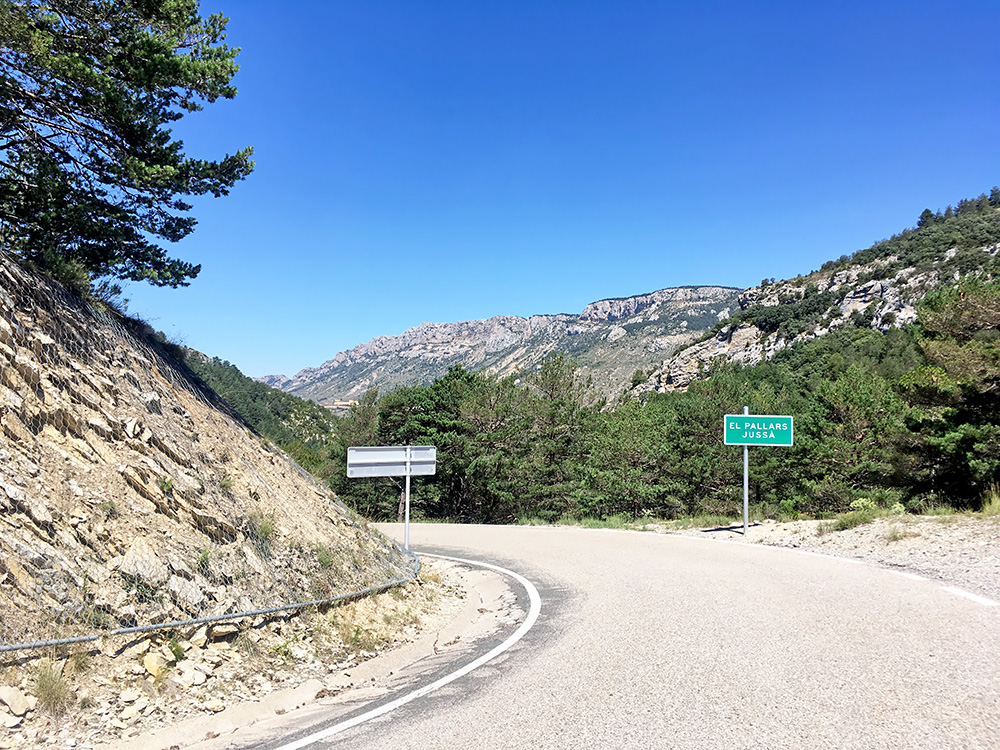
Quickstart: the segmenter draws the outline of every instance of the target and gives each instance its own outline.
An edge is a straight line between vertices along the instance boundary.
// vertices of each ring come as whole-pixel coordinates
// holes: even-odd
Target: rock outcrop
[[[734,310],[738,290],[726,287],[701,286],[666,289],[640,296],[591,302],[579,315],[500,316],[484,320],[449,323],[424,323],[396,336],[382,336],[337,355],[319,367],[302,369],[295,377],[267,376],[258,380],[299,396],[330,405],[338,401],[356,399],[373,386],[383,390],[407,384],[429,382],[455,365],[502,374],[528,371],[550,356],[561,352],[572,356],[584,375],[590,376],[597,391],[610,396],[619,394],[637,369],[649,368],[681,345],[688,343]]]
[[[836,329],[851,325],[861,325],[884,331],[914,322],[917,317],[916,304],[929,290],[946,278],[957,278],[958,271],[950,268],[947,263],[955,256],[955,250],[948,250],[936,264],[921,270],[909,267],[886,273],[898,259],[889,256],[867,264],[855,264],[841,269],[816,272],[790,280],[749,288],[738,295],[736,314],[712,336],[680,349],[653,371],[647,380],[637,388],[638,392],[684,390],[718,359],[743,365],[754,365],[798,342],[816,338]],[[781,325],[775,330],[763,329],[755,323],[754,310],[787,306],[788,317],[808,322],[804,329],[791,332]],[[994,256],[999,249],[987,246],[980,251]],[[816,309],[815,300],[822,300],[822,309]],[[811,300],[812,308],[804,310]]]
[[[57,286],[0,257],[0,608],[0,645],[77,635],[107,629],[247,611],[325,597],[408,576],[411,562],[394,544],[360,526],[330,492],[255,434],[213,393],[128,320],[98,312]]]

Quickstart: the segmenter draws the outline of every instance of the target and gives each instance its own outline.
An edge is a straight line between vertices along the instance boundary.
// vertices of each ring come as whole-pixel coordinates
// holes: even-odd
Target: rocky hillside
[[[713,286],[670,288],[639,296],[593,302],[577,315],[504,316],[456,323],[424,323],[397,336],[382,336],[340,354],[316,368],[305,368],[293,378],[275,375],[260,379],[267,384],[323,404],[359,398],[372,385],[384,390],[412,383],[428,383],[456,364],[472,370],[485,369],[503,374],[534,368],[552,353],[568,353],[592,379],[597,390],[611,396],[621,392],[637,369],[649,368],[682,345],[690,342],[736,309],[737,289]]]
[[[0,645],[75,635],[116,628],[247,611],[324,597],[410,576],[411,562],[394,544],[358,525],[343,506],[277,449],[265,443],[205,385],[129,321],[97,312],[61,289],[0,257],[0,608]]]
[[[682,348],[656,368],[637,391],[683,390],[717,359],[751,366],[798,342],[816,338],[836,329],[855,324],[883,331],[915,321],[917,304],[932,287],[970,273],[996,274],[1000,269],[1000,192],[996,188],[991,196],[960,202],[958,210],[932,215],[926,211],[918,226],[855,254],[826,264],[818,271],[786,281],[749,288],[738,295],[736,312],[699,341]]]

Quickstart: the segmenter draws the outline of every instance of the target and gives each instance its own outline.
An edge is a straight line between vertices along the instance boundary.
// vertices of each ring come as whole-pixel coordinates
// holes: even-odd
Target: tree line
[[[429,444],[438,446],[438,474],[413,482],[413,511],[418,516],[490,523],[612,516],[671,518],[684,515],[738,515],[742,499],[742,450],[722,443],[723,416],[728,413],[794,414],[796,443],[791,448],[751,448],[751,498],[765,515],[788,517],[846,512],[856,500],[915,511],[943,504],[974,509],[1000,478],[1000,286],[974,278],[931,294],[920,307],[919,324],[885,333],[853,326],[783,351],[772,360],[749,368],[722,363],[684,392],[627,396],[612,404],[596,400],[569,360],[556,355],[530,375],[502,377],[455,368],[429,385],[411,386],[380,395],[373,390],[336,425],[332,455],[342,464],[349,445]],[[361,513],[378,519],[395,518],[401,479],[348,479],[339,465],[330,485]]]
[[[231,364],[199,357],[195,370],[254,425],[326,482],[353,508],[372,519],[396,519],[403,478],[346,479],[346,451],[352,445],[435,445],[438,450],[437,474],[413,481],[412,502],[415,517],[491,523],[615,516],[668,518],[703,515],[739,516],[742,499],[742,449],[722,444],[723,416],[728,413],[789,414],[795,417],[795,445],[789,448],[751,448],[751,500],[762,514],[774,517],[820,516],[848,511],[858,501],[917,512],[941,505],[975,509],[1000,478],[1000,285],[972,277],[931,293],[919,307],[918,324],[882,332],[853,325],[789,348],[753,368],[720,362],[685,392],[626,394],[611,403],[597,398],[568,357],[556,355],[528,374],[502,376],[455,367],[428,385],[412,385],[384,393],[371,390],[343,417],[334,417],[320,407],[247,379]]]

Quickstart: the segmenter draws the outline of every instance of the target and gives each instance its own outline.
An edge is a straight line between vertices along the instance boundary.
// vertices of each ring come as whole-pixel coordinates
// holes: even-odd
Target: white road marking
[[[527,617],[518,629],[501,644],[468,664],[430,684],[377,708],[280,747],[275,750],[299,750],[323,740],[376,717],[383,715],[430,693],[462,677],[508,650],[526,635],[536,622],[541,608],[541,599],[536,587],[528,580],[519,574],[501,567],[477,561],[436,555],[427,554],[423,556],[456,562],[490,569],[515,579],[528,593],[530,605]]]
[[[968,599],[979,604],[986,606],[1000,606],[1000,603],[956,587],[944,586],[943,589],[948,592]]]
[[[920,581],[926,581],[930,579],[913,573],[885,568],[887,571],[895,575],[903,577],[911,580]]]

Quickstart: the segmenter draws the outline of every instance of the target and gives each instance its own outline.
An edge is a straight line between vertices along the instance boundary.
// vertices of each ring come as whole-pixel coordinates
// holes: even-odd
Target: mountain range
[[[670,288],[631,297],[601,300],[588,305],[578,314],[535,315],[530,317],[506,316],[451,323],[423,323],[396,336],[382,336],[338,354],[318,367],[304,369],[291,378],[281,375],[258,378],[263,383],[331,407],[356,399],[374,386],[383,391],[414,383],[429,383],[456,364],[471,370],[488,370],[502,375],[530,370],[555,353],[567,353],[578,365],[582,374],[591,377],[595,391],[608,395],[622,392],[639,370],[652,369],[681,347],[693,341],[738,309],[739,289],[721,286],[689,286]]]
[[[624,391],[683,390],[717,359],[752,366],[791,346],[850,325],[883,331],[904,326],[917,318],[916,304],[936,285],[971,274],[994,274],[1000,247],[1000,188],[989,193],[939,212],[923,211],[916,226],[849,255],[824,263],[819,270],[775,283],[773,279],[743,290],[721,286],[689,286],[663,289],[652,293],[593,302],[577,315],[504,316],[456,323],[424,323],[397,336],[382,336],[337,355],[318,367],[304,369],[292,378],[278,375],[258,379],[272,386],[330,407],[345,405],[374,387],[383,391],[410,384],[428,384],[455,366],[504,374],[530,371],[554,353],[568,354],[597,393],[614,399]]]

